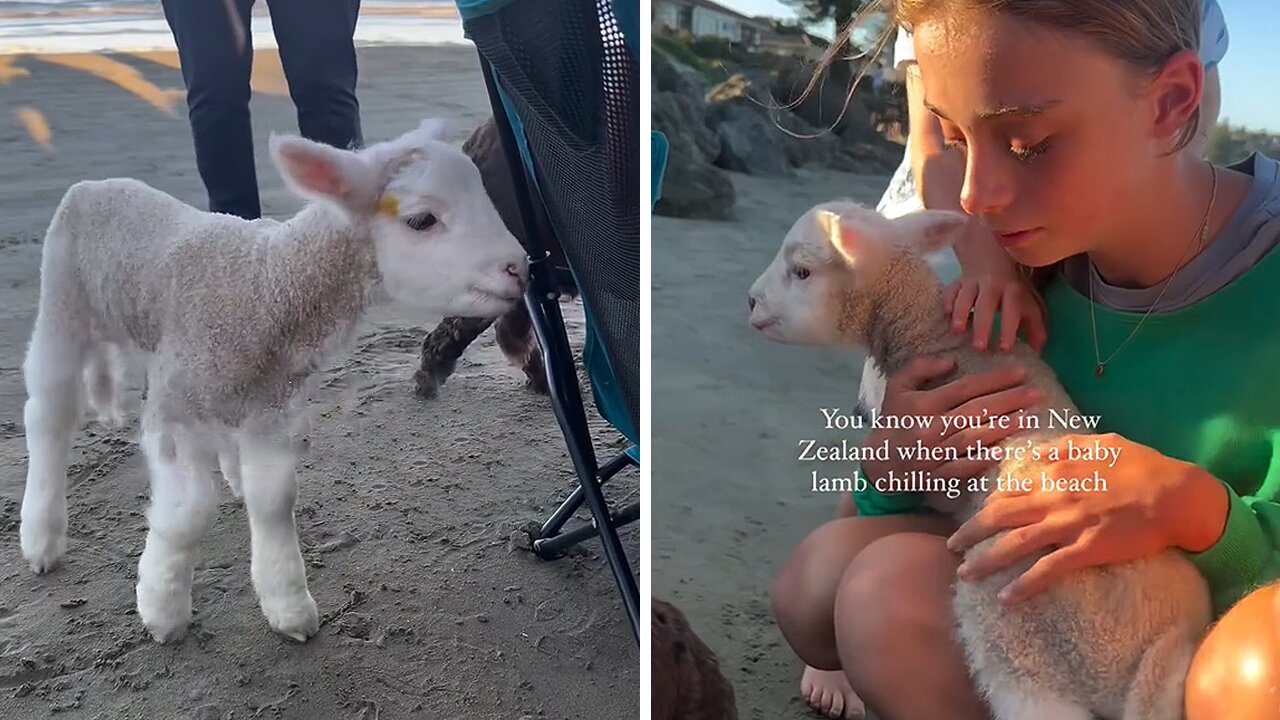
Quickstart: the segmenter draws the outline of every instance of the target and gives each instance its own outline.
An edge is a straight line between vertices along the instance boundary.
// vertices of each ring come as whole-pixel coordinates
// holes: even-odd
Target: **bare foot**
[[[801,687],[802,696],[812,708],[828,717],[844,720],[862,720],[866,715],[865,705],[856,694],[842,671],[824,671],[806,666],[802,676]]]

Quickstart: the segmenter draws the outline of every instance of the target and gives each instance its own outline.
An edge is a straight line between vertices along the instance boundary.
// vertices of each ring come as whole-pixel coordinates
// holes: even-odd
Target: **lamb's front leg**
[[[217,496],[213,473],[213,453],[195,436],[185,429],[150,424],[144,421],[142,445],[149,467],[151,484],[151,500],[148,516],[149,529],[145,547],[139,562],[136,594],[139,617],[161,644],[179,638],[185,633],[192,612],[192,579],[197,545],[210,529],[216,516]]]
[[[249,518],[252,544],[251,575],[261,608],[272,630],[303,643],[319,629],[317,606],[308,590],[304,564],[297,537],[294,513],[297,491],[296,473],[297,451],[287,442],[248,437],[246,433],[240,444],[240,463],[243,497]]]

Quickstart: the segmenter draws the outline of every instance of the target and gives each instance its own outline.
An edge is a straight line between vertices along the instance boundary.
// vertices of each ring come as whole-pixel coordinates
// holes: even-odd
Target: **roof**
[[[769,23],[765,20],[758,18],[754,18],[719,4],[710,0],[667,0],[675,4],[683,4],[705,8],[734,18],[749,24],[760,27],[769,27]]]
[[[786,24],[780,21],[770,20],[768,31],[763,34],[762,41],[777,43],[781,44],[792,43],[825,48],[830,44],[828,40],[808,32],[799,26]]]

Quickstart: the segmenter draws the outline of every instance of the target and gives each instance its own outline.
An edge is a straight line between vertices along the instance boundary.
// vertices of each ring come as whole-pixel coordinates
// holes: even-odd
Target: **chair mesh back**
[[[490,14],[465,21],[466,33],[492,66],[523,127],[547,214],[573,271],[615,375],[633,426],[639,429],[639,300],[640,278],[639,227],[639,156],[638,69],[607,0],[567,0],[560,2],[516,2]]]

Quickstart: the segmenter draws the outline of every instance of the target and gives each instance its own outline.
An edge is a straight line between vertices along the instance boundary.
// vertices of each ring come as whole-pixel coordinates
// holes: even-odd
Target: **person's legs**
[[[851,720],[865,717],[865,705],[850,685],[848,679],[842,670],[823,670],[806,664],[801,676],[801,695],[813,709],[830,717]],[[842,493],[837,510],[837,518],[848,518],[855,517],[857,513],[851,493]]]
[[[848,720],[865,716],[864,703],[850,685],[845,673],[839,669],[825,670],[806,664],[801,677],[801,694],[807,703],[816,710],[834,718],[844,718]],[[872,408],[879,409],[882,403],[886,379],[879,371],[872,359],[868,357],[864,362],[864,370],[858,393],[858,412],[865,415]],[[858,513],[851,493],[841,493],[837,511],[837,518],[852,518]]]
[[[255,219],[261,215],[249,108],[252,44],[249,29],[252,0],[212,1],[162,0],[163,9],[177,46],[185,85],[198,171],[208,193],[210,210]]]
[[[773,595],[774,613],[783,635],[799,657],[812,667],[823,670],[837,670],[841,668],[834,623],[837,593],[847,569],[862,550],[882,538],[901,533],[928,533],[944,537],[954,530],[954,523],[938,514],[841,518],[828,522],[811,533],[794,552],[775,579]]]
[[[355,92],[357,83],[357,62],[353,38],[360,4],[358,0],[268,0],[271,14],[274,34],[279,44],[281,62],[298,115],[299,131],[306,138],[344,149],[363,146],[358,100]]]
[[[954,632],[951,592],[960,558],[946,549],[944,536],[924,533],[901,533],[869,543],[848,566],[840,582],[835,602],[834,635],[839,664],[860,696],[881,720],[986,720],[990,714],[975,691]]]

